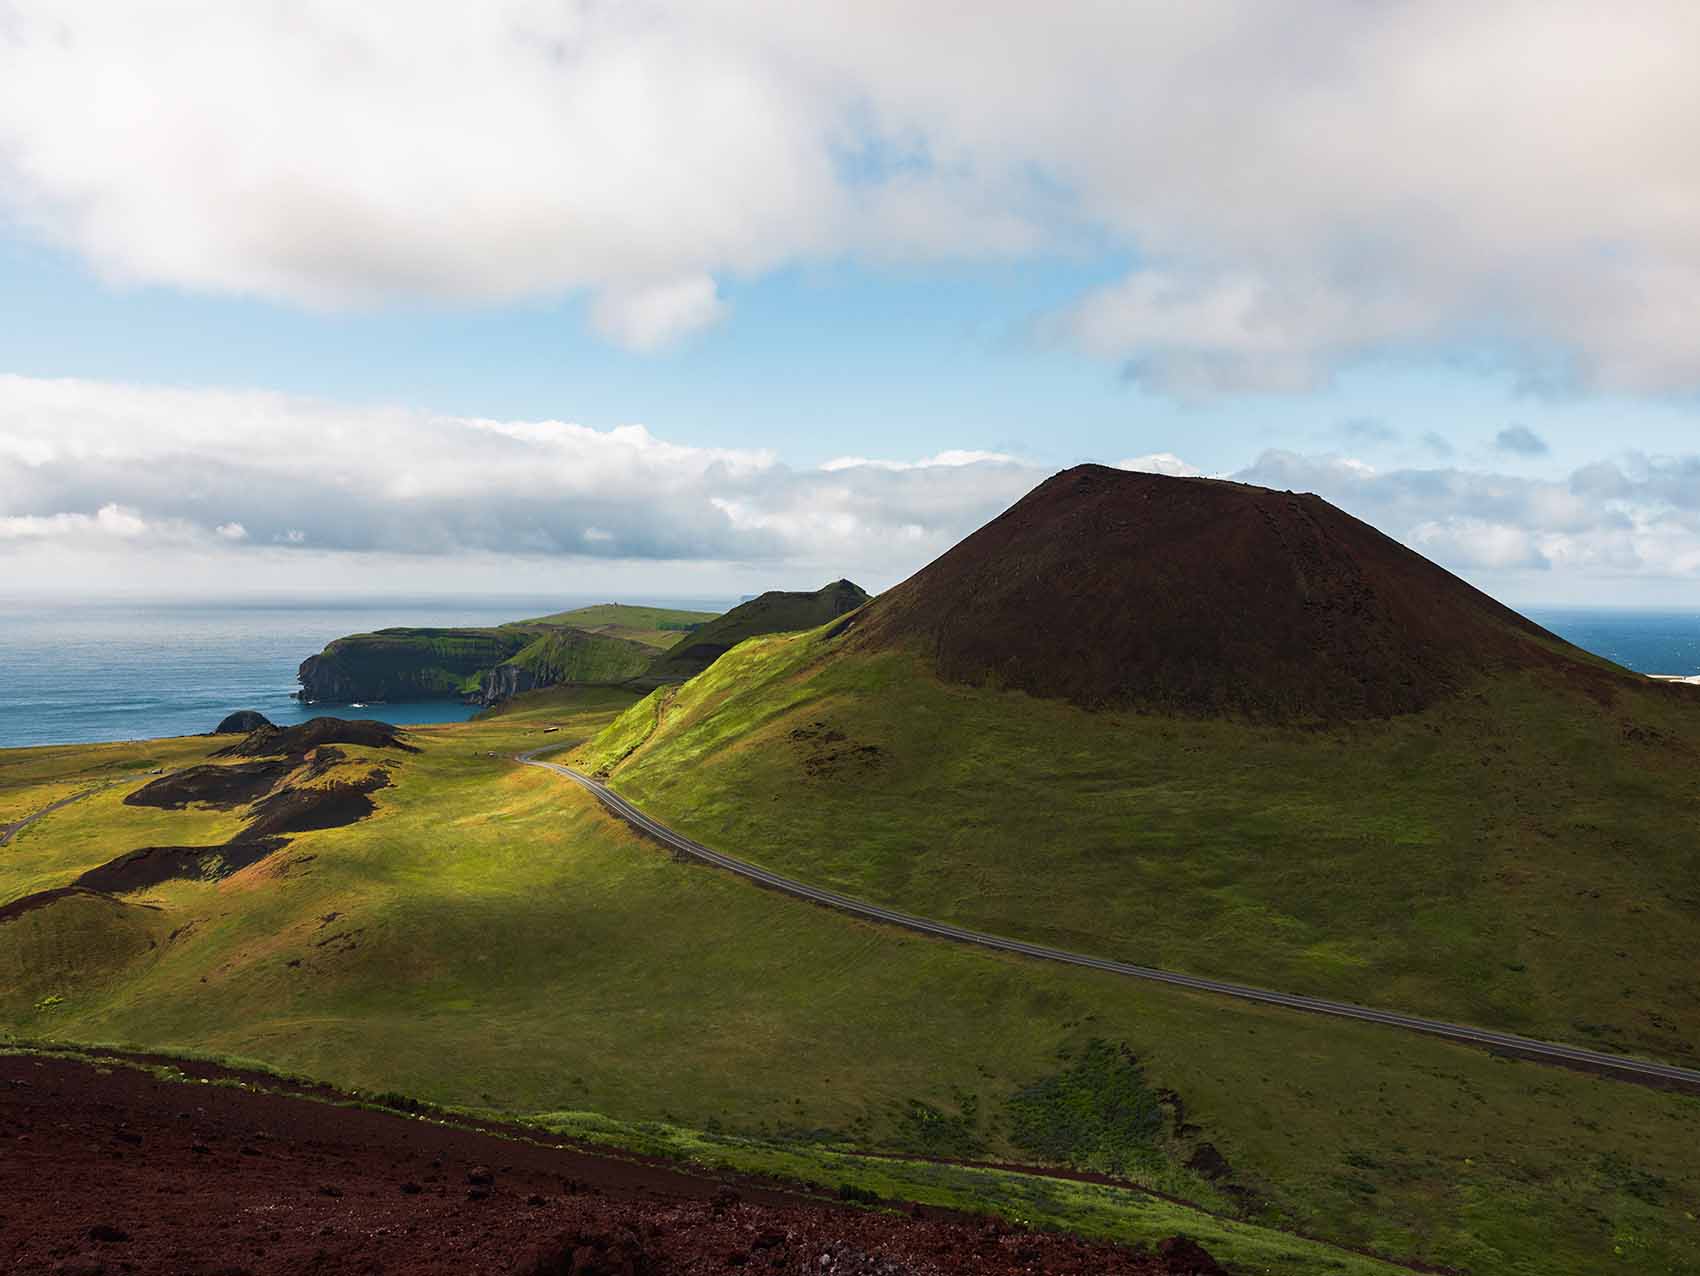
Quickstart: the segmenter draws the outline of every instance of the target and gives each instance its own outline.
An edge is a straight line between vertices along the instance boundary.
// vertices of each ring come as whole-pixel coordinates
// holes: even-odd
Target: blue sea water
[[[1522,613],[1567,641],[1639,673],[1690,676],[1700,675],[1700,612],[1562,607],[1524,607]]]
[[[0,747],[135,739],[209,732],[230,711],[254,708],[282,726],[320,715],[379,718],[399,725],[464,720],[476,710],[452,701],[383,704],[364,707],[305,705],[293,698],[298,664],[336,637],[391,626],[490,625],[606,600],[558,597],[361,602],[278,600],[237,603],[63,604],[0,601]],[[718,611],[728,602],[695,600],[670,604]]]
[[[601,599],[600,598],[423,599],[384,603],[281,600],[226,604],[190,603],[42,605],[0,601],[0,747],[132,739],[206,732],[233,709],[256,709],[281,725],[321,714],[379,718],[399,724],[464,720],[474,709],[454,702],[390,703],[363,708],[304,705],[293,698],[297,665],[337,636],[389,626],[485,625],[563,610]],[[1642,673],[1700,675],[1700,613],[1534,607],[1524,613],[1569,641]],[[679,606],[722,609],[732,600],[653,600]]]

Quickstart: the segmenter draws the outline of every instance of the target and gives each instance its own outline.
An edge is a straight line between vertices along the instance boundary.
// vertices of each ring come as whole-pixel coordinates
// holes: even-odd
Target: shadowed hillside
[[[692,633],[688,638],[656,659],[641,680],[648,685],[682,681],[703,671],[738,643],[753,636],[810,629],[850,612],[866,603],[871,596],[850,581],[841,579],[812,592],[769,591],[731,610]]]
[[[1052,477],[1003,514],[878,600],[858,618],[853,646],[870,651],[909,646],[924,653],[946,680],[1011,688],[1091,707],[1136,707],[1188,715],[1236,714],[1269,721],[1379,717],[1421,710],[1487,671],[1545,667],[1602,687],[1614,681],[1600,663],[1321,498],[1208,479],[1164,477],[1084,464]]]

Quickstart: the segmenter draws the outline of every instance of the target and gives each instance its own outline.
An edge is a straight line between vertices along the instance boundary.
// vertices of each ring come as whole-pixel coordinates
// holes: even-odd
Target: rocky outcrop
[[[483,673],[477,692],[466,697],[468,701],[489,706],[530,690],[560,685],[611,685],[623,683],[645,671],[654,657],[653,649],[629,639],[563,626],[545,632],[510,659]]]
[[[308,658],[298,667],[298,680],[301,685],[296,697],[307,703],[349,703],[357,700],[355,679],[328,651]]]
[[[484,629],[388,629],[338,639],[302,663],[298,672],[301,700],[312,703],[368,703],[459,698],[478,686],[482,672],[517,654],[546,630],[541,628],[513,626]]]
[[[214,757],[270,757],[279,756],[302,759],[310,752],[331,745],[345,745],[375,749],[393,749],[408,753],[418,753],[418,749],[405,741],[403,732],[393,725],[375,720],[317,717],[292,727],[284,728],[268,726],[213,754]],[[162,781],[148,787],[156,788]]]
[[[540,675],[532,670],[509,662],[485,672],[478,693],[467,697],[468,701],[489,706],[553,683],[542,681]]]
[[[263,727],[270,727],[274,725],[265,716],[254,710],[242,710],[231,713],[222,720],[212,734],[247,734]]]

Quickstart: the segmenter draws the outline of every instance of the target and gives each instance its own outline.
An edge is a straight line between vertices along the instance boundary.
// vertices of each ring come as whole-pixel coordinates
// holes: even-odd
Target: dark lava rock
[[[226,810],[252,802],[269,792],[278,780],[292,770],[288,760],[279,759],[229,765],[199,765],[186,768],[152,781],[125,796],[123,804],[173,810],[195,803]]]
[[[331,743],[373,748],[391,748],[413,754],[420,750],[403,742],[401,731],[393,725],[376,720],[318,717],[292,727],[282,728],[267,726],[252,732],[242,740],[218,752],[215,756],[265,757],[276,756],[303,757],[314,748]]]
[[[173,879],[204,880],[227,876],[265,858],[286,844],[283,838],[263,838],[256,840],[240,840],[214,847],[148,847],[129,852],[81,875],[75,883],[76,887],[98,892],[121,893],[150,888]]]
[[[89,1239],[99,1242],[108,1243],[122,1243],[127,1242],[132,1238],[128,1232],[120,1228],[106,1224],[98,1224],[91,1227],[88,1232]]]
[[[493,1181],[493,1172],[485,1166],[477,1166],[470,1170],[465,1178],[468,1183],[475,1186],[489,1186]]]
[[[271,728],[275,725],[256,710],[242,710],[231,713],[222,720],[215,729],[213,734],[246,734],[262,728]]]
[[[1218,1180],[1231,1175],[1231,1167],[1225,1158],[1213,1144],[1206,1142],[1199,1145],[1185,1163],[1186,1167],[1212,1180]]]
[[[1166,1271],[1174,1276],[1227,1276],[1226,1272],[1202,1246],[1190,1238],[1176,1235],[1161,1241],[1156,1250],[1164,1263]]]
[[[655,1269],[654,1259],[644,1244],[634,1232],[626,1231],[615,1236],[582,1232],[563,1235],[552,1244],[546,1246],[527,1264],[520,1269],[521,1276],[646,1276]]]

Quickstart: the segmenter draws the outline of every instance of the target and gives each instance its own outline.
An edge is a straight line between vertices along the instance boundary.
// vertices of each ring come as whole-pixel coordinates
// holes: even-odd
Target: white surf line
[[[665,827],[603,784],[564,765],[535,760],[540,749],[516,755],[516,762],[558,773],[591,792],[613,813],[674,850],[779,891],[860,917],[980,947],[1286,1008],[1380,1024],[1508,1052],[1546,1062],[1595,1070],[1626,1079],[1665,1081],[1700,1089],[1700,1071],[1666,1064],[1320,998],[1279,992],[1105,959],[985,933],[911,915],[809,885],[712,850]]]

